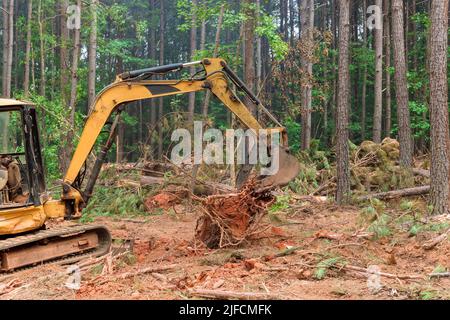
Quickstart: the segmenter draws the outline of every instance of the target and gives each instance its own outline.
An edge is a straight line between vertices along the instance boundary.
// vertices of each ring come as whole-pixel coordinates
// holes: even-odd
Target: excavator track
[[[36,265],[60,260],[65,264],[70,263],[74,263],[86,257],[87,254],[94,257],[102,255],[109,251],[111,244],[111,235],[106,227],[98,225],[75,225],[62,228],[54,228],[3,240],[0,241],[0,273],[10,272],[19,269]]]

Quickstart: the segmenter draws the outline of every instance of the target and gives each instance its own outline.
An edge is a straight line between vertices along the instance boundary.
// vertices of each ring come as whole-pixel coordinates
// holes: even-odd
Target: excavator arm
[[[287,138],[285,130],[265,108],[257,98],[221,59],[205,59],[201,61],[183,64],[175,64],[127,72],[119,75],[114,83],[107,87],[98,95],[89,115],[65,177],[62,183],[63,192],[59,200],[51,200],[45,192],[39,193],[38,205],[31,205],[3,210],[0,215],[0,235],[14,235],[30,231],[36,232],[19,236],[0,241],[0,272],[13,270],[22,267],[41,263],[46,261],[64,258],[65,263],[73,263],[82,259],[84,255],[99,256],[108,252],[111,244],[111,235],[106,227],[91,225],[77,225],[52,229],[40,230],[48,219],[57,218],[79,218],[91,195],[108,150],[112,145],[118,119],[117,115],[111,127],[108,140],[99,153],[83,192],[81,187],[85,172],[84,167],[98,137],[108,120],[115,111],[121,112],[121,106],[130,102],[206,90],[210,90],[229,110],[235,114],[244,125],[258,132],[262,127],[246,106],[231,89],[231,83],[244,94],[279,127],[268,129],[270,135],[274,131],[281,132],[281,145],[287,146]],[[263,189],[286,184],[297,175],[299,168],[298,161],[280,148],[279,152],[280,170],[274,175],[261,179],[258,187]],[[201,64],[203,71],[190,78],[182,80],[151,80],[152,76],[163,74]]]
[[[281,132],[282,144],[287,146],[287,136],[285,131],[274,117],[264,107],[258,99],[226,64],[223,59],[203,59],[202,61],[180,64],[174,64],[127,72],[119,75],[114,83],[102,90],[98,95],[87,120],[71,162],[63,181],[63,193],[61,199],[66,202],[66,215],[79,217],[82,209],[90,196],[90,191],[87,195],[80,192],[80,186],[75,183],[102,129],[110,117],[121,105],[135,101],[189,93],[204,90],[209,90],[232,112],[236,115],[245,126],[256,131],[263,128],[260,124],[231,88],[231,84],[235,85],[237,89],[245,93],[255,105],[264,111],[279,127],[270,130]],[[184,80],[150,80],[152,76],[159,75],[189,67],[200,64],[204,70],[202,75]],[[90,183],[92,188],[97,177],[94,177],[94,181]]]

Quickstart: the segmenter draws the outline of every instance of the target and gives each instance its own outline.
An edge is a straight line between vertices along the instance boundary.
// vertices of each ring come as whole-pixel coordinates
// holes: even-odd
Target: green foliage
[[[279,195],[281,196],[277,196],[276,199],[275,203],[273,203],[269,209],[270,214],[271,213],[275,213],[288,209],[289,207],[290,196],[288,195]]]
[[[147,192],[141,191],[136,192],[136,189],[122,188],[118,188],[97,186],[91,199],[88,205],[84,211],[82,221],[90,221],[97,216],[128,216],[145,215],[144,200]]]
[[[289,139],[289,143],[290,149],[293,153],[298,153],[300,150],[301,143],[300,136],[300,132],[301,126],[298,121],[293,120],[291,117],[287,117],[284,122]]]
[[[40,121],[39,125],[41,130],[45,132],[41,137],[42,154],[47,173],[47,179],[51,182],[62,177],[59,168],[59,156],[61,143],[64,139],[65,135],[72,127],[67,119],[67,109],[61,104],[59,99],[55,99],[49,100],[37,94],[32,94],[27,99],[35,104]]]
[[[404,211],[410,211],[412,210],[414,206],[414,202],[413,201],[405,200],[405,199],[401,201],[400,205],[400,209]]]
[[[279,61],[283,60],[286,56],[288,52],[289,48],[288,44],[284,41],[282,39],[278,33],[278,28],[273,17],[264,13],[263,12],[260,18],[260,23],[255,30],[258,35],[266,37],[272,50],[275,60]]]
[[[392,219],[389,215],[383,214],[377,218],[368,228],[367,230],[374,233],[374,238],[377,239],[383,238],[391,235],[392,233],[391,228],[390,230],[389,223],[390,223]]]
[[[323,260],[318,263],[314,274],[314,278],[318,280],[322,280],[326,275],[329,269],[330,269],[335,266],[339,263],[343,263],[345,262],[343,258],[341,257],[331,257]]]
[[[435,298],[435,292],[433,291],[421,291],[419,295],[420,295],[420,299],[423,300],[434,300]]]

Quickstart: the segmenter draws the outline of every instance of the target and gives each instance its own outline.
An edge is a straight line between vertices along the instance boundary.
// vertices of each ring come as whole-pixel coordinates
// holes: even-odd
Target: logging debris
[[[275,197],[271,194],[269,190],[263,191],[257,191],[257,180],[254,178],[247,181],[239,192],[215,195],[211,195],[204,198],[198,197],[193,198],[198,201],[204,215],[198,219],[196,229],[196,238],[203,242],[208,248],[221,248],[229,246],[236,246],[247,240],[253,236],[267,229],[261,222],[262,219],[267,212],[267,208],[275,202]]]

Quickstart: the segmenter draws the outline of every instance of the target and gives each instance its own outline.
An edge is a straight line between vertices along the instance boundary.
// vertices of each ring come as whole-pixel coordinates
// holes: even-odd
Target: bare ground
[[[427,276],[439,267],[444,270],[450,268],[450,243],[447,238],[428,251],[421,246],[427,241],[443,232],[422,232],[412,237],[409,232],[397,230],[389,236],[374,240],[367,231],[367,224],[361,223],[361,210],[355,207],[337,207],[327,204],[315,204],[300,207],[280,217],[277,222],[266,222],[271,224],[265,233],[240,247],[210,250],[193,241],[196,220],[200,214],[196,208],[134,219],[99,217],[94,222],[107,225],[112,232],[116,257],[105,258],[98,261],[86,260],[80,264],[95,263],[82,267],[80,290],[68,289],[65,284],[68,278],[66,271],[67,266],[47,265],[0,276],[0,299],[201,299],[195,292],[205,289],[220,291],[263,293],[279,299],[450,299],[450,277],[432,278]],[[379,281],[366,273],[348,269],[348,265],[362,268],[370,267],[391,275],[379,277]],[[130,247],[133,253],[118,253]],[[396,217],[401,219],[404,212],[393,213]]]

